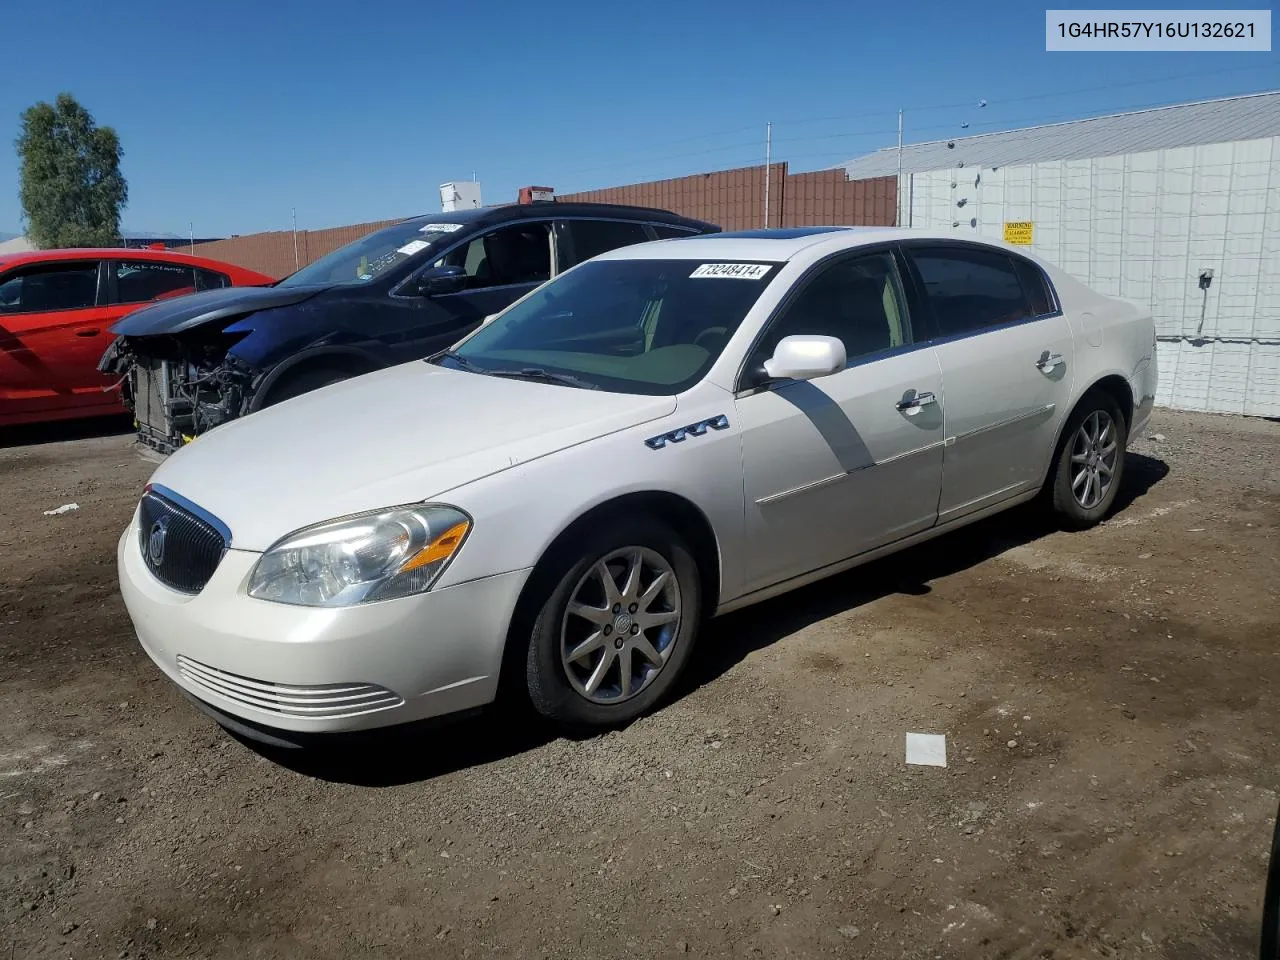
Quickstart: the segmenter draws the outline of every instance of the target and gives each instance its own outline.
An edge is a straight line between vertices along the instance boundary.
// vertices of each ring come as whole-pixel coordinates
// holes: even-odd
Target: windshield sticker
[[[450,223],[429,223],[420,228],[419,233],[452,233],[462,228],[462,224]]]
[[[690,274],[690,278],[727,278],[751,280],[758,280],[764,277],[770,269],[770,265],[766,264],[731,263],[707,263],[699,266]]]
[[[431,246],[429,242],[422,240],[415,239],[398,248],[397,252],[407,256],[411,256]]]

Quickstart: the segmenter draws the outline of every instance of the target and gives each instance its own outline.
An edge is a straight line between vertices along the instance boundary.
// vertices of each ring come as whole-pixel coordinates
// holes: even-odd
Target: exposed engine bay
[[[134,416],[138,440],[166,456],[212,427],[246,414],[263,373],[228,353],[229,348],[244,337],[246,333],[227,334],[220,331],[196,329],[174,336],[117,337],[98,364],[100,372],[121,377],[122,400]]]

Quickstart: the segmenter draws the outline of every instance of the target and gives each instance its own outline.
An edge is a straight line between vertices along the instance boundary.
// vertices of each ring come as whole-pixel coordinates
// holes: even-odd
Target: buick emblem
[[[154,566],[158,566],[162,563],[164,556],[168,519],[162,517],[152,525],[147,542],[147,553],[150,563]]]

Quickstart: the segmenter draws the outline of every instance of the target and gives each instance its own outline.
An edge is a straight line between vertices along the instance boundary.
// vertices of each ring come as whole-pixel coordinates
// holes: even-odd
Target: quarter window
[[[933,309],[940,337],[958,336],[1021,320],[1042,312],[1033,309],[1011,258],[1000,251],[957,247],[953,248],[911,248],[908,252],[918,271]]]
[[[647,241],[649,237],[641,223],[601,220],[572,220],[567,222],[572,248],[572,262],[560,264],[561,270],[613,249]]]
[[[651,224],[652,227],[658,239],[666,239],[695,236],[696,232],[686,228],[682,228],[669,225],[657,224]]]
[[[11,314],[83,309],[95,307],[97,300],[98,276],[98,262],[77,262],[38,265],[21,269],[0,283],[0,312]]]
[[[807,283],[768,330],[755,355],[753,365],[758,365],[771,356],[782,338],[789,335],[832,336],[843,341],[849,361],[911,343],[909,322],[893,255],[888,252],[861,256],[830,265]]]
[[[544,223],[526,223],[500,228],[475,238],[451,251],[432,266],[463,266],[468,278],[467,290],[508,285],[540,283],[550,278],[550,239],[548,226]]]

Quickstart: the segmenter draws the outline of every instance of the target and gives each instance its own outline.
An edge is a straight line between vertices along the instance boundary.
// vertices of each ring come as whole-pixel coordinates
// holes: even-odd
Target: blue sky
[[[956,3],[672,2],[422,3],[341,3],[334,0],[103,5],[102,0],[44,0],[7,5],[0,81],[0,232],[19,229],[15,139],[22,109],[68,90],[122,137],[131,199],[123,217],[126,228],[211,236],[288,228],[293,207],[300,227],[315,228],[439,210],[438,183],[479,176],[487,203],[509,200],[523,184],[546,184],[564,192],[763,162],[765,121],[774,122],[774,156],[795,171],[822,168],[894,141],[897,107],[906,107],[906,140],[928,140],[1172,102],[1280,88],[1278,53],[1046,53],[1043,6],[1021,0]]]

